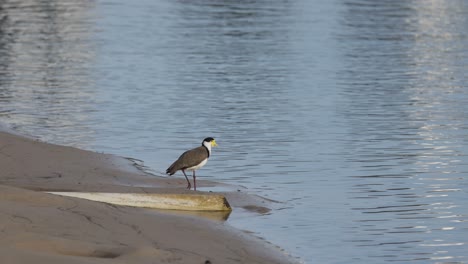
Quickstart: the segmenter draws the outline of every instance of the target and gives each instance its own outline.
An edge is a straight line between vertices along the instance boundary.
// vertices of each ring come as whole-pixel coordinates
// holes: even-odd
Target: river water
[[[236,0],[153,1],[93,0],[29,1],[7,0],[0,3],[0,121],[23,133],[36,136],[45,141],[141,159],[158,176],[182,151],[199,145],[204,137],[214,136],[219,144],[209,162],[197,175],[201,178],[245,186],[247,191],[281,202],[272,212],[261,216],[234,212],[226,223],[250,231],[282,248],[305,263],[373,263],[396,262],[427,263],[468,263],[468,4],[461,0],[416,0],[376,1],[366,0],[298,1]]]

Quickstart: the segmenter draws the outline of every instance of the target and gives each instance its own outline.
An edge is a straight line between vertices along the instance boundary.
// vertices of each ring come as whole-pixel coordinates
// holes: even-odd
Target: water
[[[212,0],[178,1],[57,1],[24,2],[11,0],[0,3],[0,120],[20,131],[51,142],[142,159],[158,175],[185,149],[199,145],[205,136],[214,136],[219,144],[208,164],[197,174],[202,178],[246,186],[249,191],[282,202],[269,214],[255,216],[238,212],[232,213],[227,223],[242,229],[252,230],[307,263],[367,263],[402,262],[421,263],[468,262],[468,80],[466,72],[468,68],[468,7],[465,1],[373,1],[367,0],[301,1],[216,1]]]

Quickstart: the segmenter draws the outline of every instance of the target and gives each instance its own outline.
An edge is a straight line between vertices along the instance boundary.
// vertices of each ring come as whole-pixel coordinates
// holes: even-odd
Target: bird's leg
[[[193,175],[194,187],[194,191],[196,191],[196,181],[195,170],[193,170]]]
[[[183,173],[187,181],[188,185],[187,184],[187,189],[191,190],[189,189],[191,189],[191,185],[189,180],[187,176],[188,175],[186,175],[184,170],[182,170]]]

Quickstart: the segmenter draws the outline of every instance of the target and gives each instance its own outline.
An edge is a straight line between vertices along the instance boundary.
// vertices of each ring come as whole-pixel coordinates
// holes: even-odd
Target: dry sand
[[[146,209],[121,206],[47,194],[41,191],[85,191],[120,192],[184,193],[185,179],[149,176],[134,167],[129,160],[111,155],[95,153],[74,148],[54,145],[5,132],[0,132],[0,264],[15,263],[200,263],[290,263],[294,261],[283,254],[281,250],[259,239],[232,228],[220,221],[209,220],[197,216],[169,213]],[[268,201],[258,197],[238,192],[224,193],[232,206],[261,211],[267,210]],[[199,187],[217,185],[212,182],[200,181]]]

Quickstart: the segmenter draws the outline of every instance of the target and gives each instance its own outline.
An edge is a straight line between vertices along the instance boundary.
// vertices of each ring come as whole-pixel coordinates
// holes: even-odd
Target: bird
[[[206,137],[202,142],[201,146],[196,148],[185,151],[176,161],[172,163],[166,171],[166,174],[172,175],[181,169],[188,183],[187,188],[189,191],[191,188],[191,184],[185,172],[186,171],[192,171],[193,177],[194,189],[196,192],[196,178],[195,171],[203,166],[207,163],[208,159],[211,155],[211,148],[217,146],[218,146],[214,138],[210,137]]]

